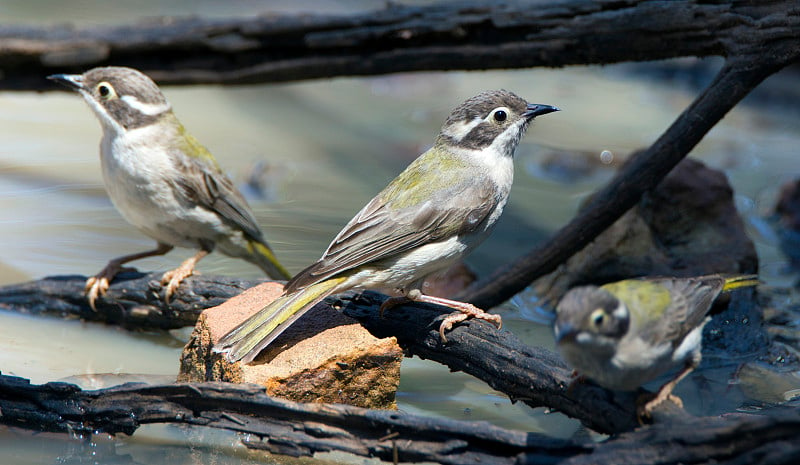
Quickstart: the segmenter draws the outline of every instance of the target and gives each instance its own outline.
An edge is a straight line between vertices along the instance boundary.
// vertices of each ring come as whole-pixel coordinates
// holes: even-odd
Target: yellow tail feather
[[[339,277],[326,280],[312,285],[291,294],[283,295],[253,315],[220,339],[214,348],[215,352],[227,354],[226,358],[232,362],[240,360],[244,363],[248,363],[254,359],[260,351],[272,342],[296,320],[321,300],[335,291],[338,285],[345,281],[348,277]]]
[[[248,249],[252,256],[250,260],[262,269],[271,279],[278,279],[289,280],[292,276],[277,259],[271,249],[265,244],[255,241],[248,241]]]
[[[760,282],[757,275],[753,274],[749,275],[739,275],[735,276],[725,277],[725,282],[721,292],[727,292],[736,289],[740,288],[745,287],[757,286]]]

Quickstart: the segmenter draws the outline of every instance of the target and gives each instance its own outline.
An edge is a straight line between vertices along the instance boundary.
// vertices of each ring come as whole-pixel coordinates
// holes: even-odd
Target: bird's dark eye
[[[108,99],[114,96],[115,94],[113,87],[107,82],[103,82],[97,85],[97,91],[100,96],[105,99]]]
[[[597,327],[601,327],[605,320],[605,310],[598,308],[592,312],[590,318],[593,326]]]
[[[494,119],[498,122],[502,122],[506,120],[507,118],[507,113],[503,110],[498,110],[494,112]]]

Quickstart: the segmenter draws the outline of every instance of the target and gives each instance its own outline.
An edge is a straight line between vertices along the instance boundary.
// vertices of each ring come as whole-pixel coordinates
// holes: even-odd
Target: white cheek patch
[[[588,344],[592,341],[592,337],[589,333],[585,332],[581,332],[576,335],[575,341],[579,344]]]
[[[124,133],[124,128],[108,114],[107,110],[99,103],[87,92],[81,91],[82,96],[105,128],[109,128],[117,133]]]
[[[495,138],[490,147],[490,149],[501,153],[506,153],[506,148],[510,143],[515,147],[522,135],[520,128],[521,125],[527,124],[526,120],[522,119],[509,126],[499,135]]]
[[[168,103],[151,104],[142,102],[133,96],[127,95],[120,98],[125,104],[143,114],[150,116],[153,116],[161,114],[171,109],[171,105]]]
[[[460,122],[453,124],[449,126],[443,131],[444,135],[445,135],[453,139],[454,141],[459,142],[471,131],[478,125],[485,121],[484,119],[474,118],[473,120],[464,122]]]
[[[620,300],[620,304],[616,307],[612,313],[612,315],[615,319],[620,320],[625,319],[628,315],[628,311],[625,305]]]

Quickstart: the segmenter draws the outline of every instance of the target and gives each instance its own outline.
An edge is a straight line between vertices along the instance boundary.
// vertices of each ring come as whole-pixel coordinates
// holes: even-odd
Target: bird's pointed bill
[[[47,80],[48,79],[63,85],[71,89],[76,90],[80,90],[84,88],[82,75],[60,74],[56,74],[47,76]]]
[[[532,118],[553,112],[560,111],[560,108],[554,106],[542,104],[528,104],[525,111],[522,116],[528,118]]]

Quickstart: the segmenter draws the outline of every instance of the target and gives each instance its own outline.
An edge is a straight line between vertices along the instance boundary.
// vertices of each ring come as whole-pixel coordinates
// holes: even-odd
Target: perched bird
[[[554,329],[556,343],[567,362],[580,374],[609,389],[632,391],[677,366],[684,365],[679,373],[659,389],[655,397],[639,409],[640,416],[647,417],[658,404],[671,397],[680,405],[680,400],[670,394],[677,383],[698,366],[701,360],[702,329],[710,319],[708,314],[713,302],[721,292],[758,284],[757,276],[753,275],[732,276],[710,275],[690,278],[652,278],[630,279],[599,286],[581,286],[569,290],[557,305]]]
[[[484,92],[459,105],[446,120],[433,146],[414,161],[382,191],[373,198],[337,235],[319,260],[299,273],[287,283],[283,295],[224,336],[215,347],[216,352],[226,353],[229,360],[249,362],[295,320],[327,295],[351,289],[396,288],[405,296],[389,298],[380,310],[409,301],[429,302],[451,307],[459,311],[446,317],[440,328],[441,335],[454,324],[469,317],[477,317],[501,325],[500,317],[486,313],[470,304],[424,295],[420,290],[425,277],[444,270],[476,247],[490,232],[507,201],[513,178],[513,154],[529,123],[537,116],[557,111],[556,107],[529,103],[511,92],[501,90]]]
[[[100,121],[103,131],[100,149],[102,171],[106,189],[114,205],[126,220],[158,243],[155,249],[112,259],[103,270],[87,281],[86,291],[90,305],[94,309],[96,299],[107,291],[110,281],[122,270],[125,263],[146,257],[166,254],[176,246],[197,249],[197,253],[175,269],[165,273],[162,278],[167,303],[183,279],[191,275],[197,262],[216,248],[227,255],[244,259],[258,266],[274,279],[289,279],[290,275],[275,257],[245,200],[219,166],[209,151],[188,133],[174,114],[171,106],[155,83],[141,72],[125,67],[103,67],[90,70],[81,75],[58,74],[47,77],[76,91],[83,97]]]

